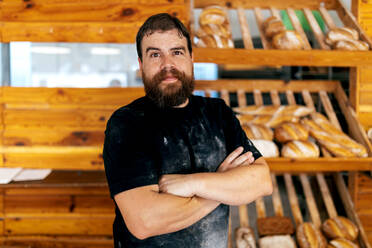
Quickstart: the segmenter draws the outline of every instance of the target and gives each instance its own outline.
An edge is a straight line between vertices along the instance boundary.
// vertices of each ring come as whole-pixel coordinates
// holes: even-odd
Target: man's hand
[[[187,175],[179,174],[168,174],[162,176],[159,181],[159,192],[163,193],[167,193],[183,197],[190,197],[194,196],[196,191],[196,187],[198,187],[197,182],[192,181],[192,174],[185,174]]]
[[[233,152],[229,154],[221,164],[218,169],[217,172],[223,172],[239,166],[243,164],[244,163],[249,162],[249,164],[252,164],[254,162],[254,158],[252,152],[247,152],[243,154],[240,154],[244,151],[243,147],[237,147]]]

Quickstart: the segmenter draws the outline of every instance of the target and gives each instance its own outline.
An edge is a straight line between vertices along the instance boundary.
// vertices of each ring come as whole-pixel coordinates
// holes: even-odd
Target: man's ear
[[[139,69],[142,74],[142,69],[143,65],[142,67],[142,62],[140,58],[138,56]]]

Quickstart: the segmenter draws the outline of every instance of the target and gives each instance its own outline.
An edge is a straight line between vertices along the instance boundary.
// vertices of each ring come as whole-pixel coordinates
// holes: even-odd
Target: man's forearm
[[[237,205],[246,204],[253,201],[259,197],[266,195],[271,194],[272,190],[272,184],[269,170],[266,163],[263,159],[259,159],[253,164],[240,166],[222,173],[198,173],[190,175],[195,184],[198,185],[196,188],[195,194],[203,198],[214,200],[229,205]]]
[[[164,193],[157,193],[157,185],[142,187],[150,190],[143,191],[140,195],[139,193],[131,190],[118,194],[115,198],[127,226],[133,235],[140,239],[144,239],[153,236],[174,232],[185,228],[195,223],[214,210],[219,204],[218,202],[211,200],[201,198],[196,196],[187,198]],[[132,202],[136,202],[135,206]]]

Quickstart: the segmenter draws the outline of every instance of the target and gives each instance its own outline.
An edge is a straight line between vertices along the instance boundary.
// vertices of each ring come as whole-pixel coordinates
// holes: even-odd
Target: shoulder
[[[107,127],[106,131],[109,130],[115,130],[122,129],[123,127],[127,128],[136,126],[136,123],[140,122],[143,118],[146,107],[147,102],[145,98],[141,97],[127,105],[121,107],[113,112],[107,123]]]
[[[216,108],[226,108],[227,106],[223,100],[219,98],[215,98],[198,96],[193,96],[192,99],[196,106],[201,107],[203,107],[207,109],[212,109],[216,110]]]

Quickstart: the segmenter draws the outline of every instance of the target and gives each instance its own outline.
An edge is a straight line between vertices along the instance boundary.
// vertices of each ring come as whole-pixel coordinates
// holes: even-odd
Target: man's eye
[[[159,53],[153,53],[149,56],[152,57],[159,57]]]
[[[177,55],[181,55],[184,54],[180,51],[174,51],[174,54]]]

